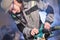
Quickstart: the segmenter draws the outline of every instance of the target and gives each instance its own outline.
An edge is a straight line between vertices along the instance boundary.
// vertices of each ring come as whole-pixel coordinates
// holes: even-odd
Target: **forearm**
[[[26,36],[27,37],[31,37],[31,30],[33,29],[26,27],[25,27],[23,31],[23,32]]]
[[[44,22],[47,22],[51,24],[52,23],[54,19],[54,15],[52,14],[48,14],[46,18],[46,21]]]
[[[25,26],[20,23],[20,24],[17,25],[18,29],[24,34],[28,37],[32,36],[30,34],[31,28]]]

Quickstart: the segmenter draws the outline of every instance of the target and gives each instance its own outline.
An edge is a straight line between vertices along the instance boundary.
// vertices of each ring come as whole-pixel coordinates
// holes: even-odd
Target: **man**
[[[40,0],[34,0],[36,1],[28,0],[23,0],[22,2],[18,2],[22,0],[14,0],[13,4],[10,6],[10,12],[13,12],[11,13],[10,13],[13,18],[15,21],[17,25],[17,26],[21,32],[24,32],[22,33],[26,36],[26,40],[33,40],[33,37],[36,33],[37,35],[39,31],[37,30],[40,28],[40,24],[39,21],[40,23],[39,14],[39,7],[42,9],[46,7],[46,5],[44,5],[44,3]],[[24,9],[21,8],[22,6],[23,8]],[[49,28],[48,26],[47,30]],[[23,3],[23,7],[22,5]],[[39,3],[40,3],[40,4],[39,5]],[[37,7],[37,5],[38,5],[38,6]],[[41,6],[40,7],[40,5],[41,5]],[[13,9],[12,10],[12,8],[13,8]]]
[[[19,0],[15,0],[13,2],[10,0],[9,2],[7,1],[6,3],[8,3],[11,2],[9,6],[7,6],[7,4],[6,5],[4,4],[4,2],[1,3],[1,7],[4,8],[4,10],[7,10],[7,11],[4,11],[7,12],[8,10],[10,11],[13,12],[13,15],[12,15],[14,18],[16,18],[15,22],[17,23],[17,26],[21,32],[23,32],[23,34],[25,34],[26,37],[27,38],[27,40],[33,40],[33,37],[35,34],[38,34],[39,31],[38,30],[40,28],[40,22],[41,22],[39,18],[39,10],[38,9],[40,8],[41,9],[43,10],[43,9],[46,9],[46,4],[44,3],[41,0],[35,0],[35,1],[32,1],[32,0],[22,0],[23,3],[23,6],[21,5],[21,3],[19,3]],[[20,11],[22,13],[21,15],[22,15],[20,19],[20,15],[18,15]],[[50,27],[46,27],[46,29],[49,29]],[[25,7],[22,10],[21,7]],[[11,3],[13,3],[11,4]],[[39,5],[37,6],[37,5]],[[7,8],[9,8],[7,9]],[[21,18],[23,18],[21,19]],[[5,5],[5,6],[4,5]],[[5,7],[6,6],[6,7]],[[17,13],[17,14],[16,14]],[[16,15],[17,15],[17,16]],[[16,18],[17,17],[17,18]],[[18,21],[17,21],[18,20]]]

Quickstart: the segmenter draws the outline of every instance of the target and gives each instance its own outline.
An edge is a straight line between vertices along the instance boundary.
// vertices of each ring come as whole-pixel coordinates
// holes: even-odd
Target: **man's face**
[[[11,5],[10,7],[10,11],[12,11],[14,13],[19,13],[22,9],[22,3],[19,3],[15,0],[14,1]]]

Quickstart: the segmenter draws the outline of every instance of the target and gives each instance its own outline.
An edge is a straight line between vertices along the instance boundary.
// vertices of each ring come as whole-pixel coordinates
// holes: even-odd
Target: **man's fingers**
[[[34,37],[35,34],[39,34],[37,33],[39,32],[37,28],[33,28],[35,29],[32,29],[31,33]]]
[[[38,29],[35,29],[34,33],[35,31],[35,34],[38,34]]]
[[[35,35],[34,30],[31,31],[31,32],[32,37],[33,36]]]
[[[45,23],[44,28],[49,30],[50,28],[50,24],[49,23]]]

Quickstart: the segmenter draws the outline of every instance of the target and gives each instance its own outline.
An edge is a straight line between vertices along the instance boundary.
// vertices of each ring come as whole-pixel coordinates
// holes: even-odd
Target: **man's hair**
[[[17,0],[17,2],[22,3],[22,0]]]

